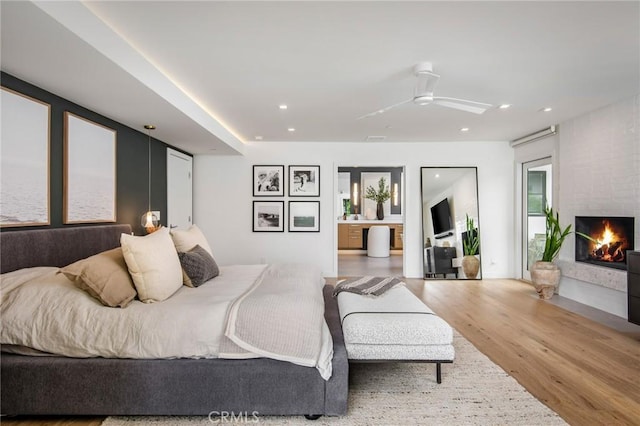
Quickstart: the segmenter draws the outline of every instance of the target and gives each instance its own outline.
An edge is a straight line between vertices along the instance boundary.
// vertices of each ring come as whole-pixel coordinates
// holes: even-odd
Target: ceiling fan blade
[[[391,109],[406,103],[414,101],[413,100],[413,98],[412,98],[386,107],[370,113],[357,118],[357,120],[358,120],[371,117],[376,115],[381,114]]]
[[[433,93],[434,88],[439,80],[440,76],[439,75],[429,71],[421,71],[416,74],[418,78],[418,82],[416,88],[416,97],[427,93]]]
[[[485,112],[488,108],[492,106],[491,104],[484,103],[462,99],[445,97],[434,97],[433,103],[442,106],[461,110],[477,114],[481,114]]]

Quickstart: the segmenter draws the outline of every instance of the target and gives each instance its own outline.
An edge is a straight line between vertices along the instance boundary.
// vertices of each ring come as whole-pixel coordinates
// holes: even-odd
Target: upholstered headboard
[[[4,273],[27,267],[40,266],[56,266],[61,267],[100,252],[120,246],[120,234],[125,233],[131,234],[131,226],[127,224],[114,224],[112,225],[84,226],[75,227],[32,230],[17,230],[0,232],[0,271]]]

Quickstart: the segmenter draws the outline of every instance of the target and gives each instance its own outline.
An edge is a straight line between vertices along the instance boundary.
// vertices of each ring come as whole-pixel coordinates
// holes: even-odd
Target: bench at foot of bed
[[[436,382],[441,384],[441,363],[453,363],[455,355],[453,344],[453,331],[449,324],[435,314],[404,286],[398,286],[377,297],[359,295],[342,291],[337,297],[347,353],[350,362],[427,362],[436,364]]]

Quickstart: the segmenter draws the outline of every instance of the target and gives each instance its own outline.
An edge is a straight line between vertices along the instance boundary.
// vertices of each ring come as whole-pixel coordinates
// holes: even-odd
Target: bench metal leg
[[[441,363],[436,363],[436,375],[437,383],[440,384],[441,384]]]

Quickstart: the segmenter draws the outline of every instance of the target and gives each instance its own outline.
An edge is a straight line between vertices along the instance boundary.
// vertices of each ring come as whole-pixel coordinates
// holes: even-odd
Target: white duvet
[[[77,287],[55,268],[43,267],[26,269],[2,275],[1,286],[2,291],[0,343],[27,347],[46,352],[72,357],[140,358],[144,359],[163,358],[217,358],[219,351],[219,342],[225,331],[225,321],[230,304],[250,287],[265,269],[266,265],[222,266],[219,276],[197,288],[183,286],[170,298],[160,303],[148,304],[135,300],[124,309],[106,307]]]

